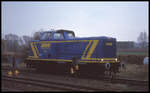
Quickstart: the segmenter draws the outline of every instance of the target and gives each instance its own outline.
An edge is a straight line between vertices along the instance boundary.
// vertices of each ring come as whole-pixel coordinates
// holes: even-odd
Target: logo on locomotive
[[[50,43],[42,43],[41,46],[41,48],[50,48]]]

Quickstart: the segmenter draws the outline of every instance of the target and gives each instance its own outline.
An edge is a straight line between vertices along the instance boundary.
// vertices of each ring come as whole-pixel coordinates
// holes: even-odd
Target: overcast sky
[[[10,33],[16,34],[20,36],[25,35],[31,36],[36,31],[41,29],[45,30],[52,29],[64,29],[73,30],[78,37],[108,36],[117,38],[118,41],[137,41],[137,37],[138,37],[141,31],[146,31],[148,35],[149,34],[149,30],[148,23],[149,25],[148,12],[148,2],[2,2],[2,35],[4,35]]]

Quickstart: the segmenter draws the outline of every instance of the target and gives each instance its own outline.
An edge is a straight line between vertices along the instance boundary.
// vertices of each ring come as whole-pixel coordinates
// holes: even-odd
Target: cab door
[[[55,51],[55,55],[56,59],[63,59],[64,58],[65,52],[63,51],[64,49],[64,40],[65,42],[64,33],[62,32],[55,32],[53,35],[53,37],[54,35],[53,40],[56,42],[52,44],[54,44],[54,48],[53,48]]]
[[[40,52],[39,50],[40,54],[40,58],[46,58],[44,59],[51,58],[52,58],[53,54],[54,54],[53,47],[52,43],[49,41],[52,41],[52,33],[50,32],[44,32],[42,35],[42,36],[40,40]]]

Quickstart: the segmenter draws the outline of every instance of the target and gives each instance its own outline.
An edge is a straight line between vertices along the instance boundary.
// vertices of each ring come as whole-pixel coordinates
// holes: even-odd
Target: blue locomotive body
[[[88,38],[75,38],[69,39],[71,38],[56,39],[52,38],[48,40],[35,40],[31,42],[30,43],[30,51],[29,58],[27,59],[36,60],[41,60],[54,61],[58,61],[71,62],[72,58],[74,58],[75,57],[80,59],[80,62],[94,62],[101,63],[108,62],[108,61],[105,60],[109,60],[109,62],[117,62],[119,61],[116,61],[116,40],[115,38],[101,37],[92,37]],[[55,32],[51,33],[54,34]]]
[[[41,33],[41,35],[40,40],[34,40],[31,42],[30,43],[30,51],[29,56],[27,59],[27,60],[33,61],[38,61],[42,62],[45,61],[51,63],[55,62],[56,63],[72,63],[73,61],[72,59],[74,58],[79,59],[79,63],[77,64],[83,64],[94,63],[98,64],[105,63],[119,63],[118,59],[117,61],[116,48],[116,40],[115,38],[107,37],[98,37],[80,38],[76,38],[73,31],[63,30],[59,30],[55,31],[49,31]]]

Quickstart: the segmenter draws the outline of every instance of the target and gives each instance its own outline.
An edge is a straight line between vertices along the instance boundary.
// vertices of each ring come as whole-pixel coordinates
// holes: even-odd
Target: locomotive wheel
[[[30,63],[26,63],[26,67],[29,68],[31,68],[31,64]]]

